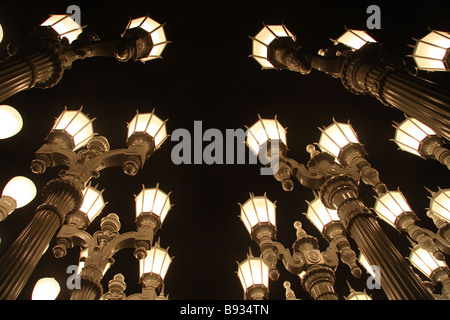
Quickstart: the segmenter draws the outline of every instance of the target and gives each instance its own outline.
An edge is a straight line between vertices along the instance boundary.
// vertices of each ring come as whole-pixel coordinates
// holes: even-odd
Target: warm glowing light
[[[418,68],[422,70],[433,71],[450,71],[450,66],[447,64],[450,45],[450,33],[435,30],[416,42],[415,48],[412,56]]]
[[[261,31],[253,38],[252,45],[253,50],[251,56],[265,69],[274,69],[275,67],[269,60],[268,53],[269,55],[269,45],[276,39],[286,37],[292,38],[295,42],[295,38],[291,32],[283,25],[265,25]]]
[[[21,130],[23,126],[23,122],[22,118],[20,114],[17,110],[10,106],[6,105],[0,105],[0,139],[5,139],[15,135]]]
[[[155,147],[156,149],[160,147],[167,137],[166,125],[166,121],[162,121],[160,118],[155,115],[154,110],[150,113],[141,114],[138,112],[128,125],[128,138],[130,138],[133,134],[138,133],[145,133],[149,135],[154,141]]]
[[[435,136],[436,134],[432,129],[427,126],[416,119],[407,117],[401,124],[395,124],[396,131],[394,140],[401,150],[420,156],[422,156],[420,152],[421,143],[430,136]]]
[[[136,209],[136,218],[143,213],[151,213],[159,217],[161,225],[168,213],[171,208],[170,199],[170,193],[168,194],[159,189],[159,185],[157,185],[156,188],[148,188],[146,189],[143,185],[143,190],[137,195],[135,199]]]
[[[381,218],[389,224],[395,227],[396,222],[398,217],[405,213],[412,212],[410,207],[406,200],[406,199],[400,191],[388,191],[388,192],[377,198],[374,208],[375,211],[379,216]]]
[[[286,129],[279,123],[277,119],[263,119],[259,116],[259,120],[248,129],[246,140],[246,143],[251,150],[257,155],[259,155],[260,149],[266,142],[271,141],[281,141],[287,147],[286,134]]]
[[[250,256],[245,260],[238,265],[238,276],[245,292],[250,287],[261,285],[268,288],[269,276],[269,271],[268,267],[261,258],[257,257]]]
[[[33,200],[37,193],[35,185],[29,178],[21,176],[16,176],[9,181],[6,185],[3,190],[2,196],[7,196],[11,197],[15,200],[17,204],[17,208],[23,207]]]
[[[250,234],[252,233],[252,228],[261,223],[269,223],[274,226],[276,225],[276,205],[265,196],[267,195],[255,197],[253,194],[250,194],[250,199],[245,202],[241,207],[241,213],[240,217],[247,229]]]
[[[424,274],[431,279],[432,273],[436,270],[440,268],[447,268],[445,261],[440,261],[433,257],[433,254],[428,251],[423,249],[417,244],[412,250],[409,258],[412,264],[419,270]]]
[[[76,39],[81,32],[82,34],[82,28],[68,15],[51,15],[48,19],[41,24],[41,26],[46,26],[50,27],[58,33],[60,39],[67,38],[70,43]]]
[[[0,26],[0,44],[3,39],[3,29],[1,25]]]
[[[60,291],[60,287],[58,282],[53,278],[41,278],[41,279],[37,281],[33,290],[32,295],[32,300],[55,300],[58,295]]]
[[[450,222],[450,189],[439,189],[439,191],[435,193],[433,193],[432,197],[430,199],[430,206],[429,208],[432,213],[436,215],[440,218],[448,222]]]
[[[128,30],[136,28],[140,28],[148,32],[152,42],[152,46],[149,52],[146,57],[140,58],[139,60],[144,62],[153,59],[160,58],[163,51],[168,42],[166,38],[164,30],[163,25],[155,21],[147,16],[145,16],[130,21],[128,26],[126,30]]]
[[[73,144],[72,149],[75,150],[85,146],[94,135],[92,120],[82,113],[81,108],[78,110],[69,110],[65,109],[57,119],[52,129],[52,132],[57,131],[63,132],[69,135],[71,139]]]
[[[322,132],[319,142],[319,147],[323,152],[327,152],[338,158],[343,148],[350,144],[359,144],[359,141],[355,132],[350,124],[342,123],[335,122],[328,127],[324,129],[319,128]]]
[[[105,203],[102,195],[103,191],[100,191],[93,187],[88,184],[83,191],[83,202],[79,210],[85,213],[88,218],[91,223],[104,208],[106,204]]]
[[[328,209],[317,196],[312,202],[308,202],[308,209],[306,214],[307,218],[311,221],[320,232],[323,232],[324,227],[330,223],[334,221],[340,221],[340,218],[338,217],[337,210]]]
[[[172,259],[168,253],[168,250],[160,248],[158,244],[147,251],[147,255],[145,259],[139,260],[140,270],[140,278],[143,274],[150,273],[156,274],[160,276],[163,281],[165,277],[172,260]]]
[[[356,30],[346,29],[348,30],[335,41],[343,44],[353,49],[353,50],[357,50],[359,49],[367,43],[370,42],[374,43],[377,42],[364,31],[360,30]]]

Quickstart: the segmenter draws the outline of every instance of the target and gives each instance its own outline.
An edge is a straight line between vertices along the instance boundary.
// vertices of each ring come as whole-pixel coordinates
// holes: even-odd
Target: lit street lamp
[[[15,135],[22,129],[23,125],[23,121],[21,116],[19,112],[14,108],[10,106],[6,105],[0,105],[0,139],[5,139],[11,137]]]
[[[155,122],[159,126],[158,133],[165,132],[165,122],[160,120],[153,112],[149,113],[146,128],[134,127],[128,131],[127,148],[110,150],[109,143],[105,137],[93,135],[92,121],[80,111],[66,110],[58,117],[44,144],[35,154],[35,158],[31,163],[31,168],[34,173],[42,174],[48,168],[62,165],[68,167],[59,173],[59,177],[48,182],[45,186],[42,193],[44,202],[37,209],[32,219],[9,249],[5,253],[0,261],[0,299],[16,299],[57,230],[64,224],[67,216],[76,212],[81,208],[83,201],[83,191],[91,179],[99,176],[99,171],[109,167],[120,166],[127,175],[135,175],[139,169],[143,167],[146,160],[156,149],[160,144],[150,130]],[[158,137],[163,142],[165,137]]]
[[[386,105],[395,107],[409,116],[417,119],[431,128],[439,135],[450,141],[450,96],[447,91],[436,84],[417,77],[410,67],[398,63],[384,50],[382,46],[364,32],[357,30],[348,30],[341,37],[334,41],[335,45],[324,50],[320,49],[320,54],[311,54],[302,49],[291,32],[283,25],[265,25],[261,31],[254,37],[252,37],[253,49],[252,57],[265,69],[291,70],[305,75],[310,73],[312,69],[320,71],[341,79],[343,86],[350,92],[357,95],[370,94]],[[440,34],[446,45],[450,42],[446,35]],[[448,54],[448,49],[442,49],[447,60]],[[433,37],[438,37],[438,33],[434,32]],[[425,42],[418,44],[423,46]]]
[[[2,195],[0,199],[0,221],[3,221],[6,217],[17,209],[22,207],[26,205],[33,200],[36,195],[37,191],[35,185],[29,178],[21,176],[16,176],[10,180],[4,188]]]
[[[338,215],[348,235],[352,237],[370,264],[379,266],[383,274],[382,280],[382,287],[389,299],[433,299],[430,293],[411,271],[410,266],[387,237],[370,211],[357,196],[359,188],[358,184],[361,177],[357,166],[350,164],[354,161],[358,161],[362,159],[361,147],[356,148],[357,152],[351,158],[345,158],[349,165],[342,167],[330,153],[316,151],[313,145],[308,145],[307,150],[310,154],[311,158],[306,167],[292,159],[281,156],[283,152],[274,152],[278,158],[278,169],[273,176],[285,186],[285,181],[289,181],[289,188],[283,188],[288,191],[292,190],[291,176],[295,177],[302,185],[314,190],[319,190],[320,199],[327,208],[337,210]],[[379,181],[371,180],[371,184],[375,186],[380,185]],[[271,160],[271,154],[266,155]],[[266,144],[267,140],[260,140]],[[278,144],[282,148],[284,144]]]
[[[34,300],[55,300],[58,295],[60,291],[60,287],[58,282],[53,278],[47,278],[49,277],[45,278],[42,278],[37,281],[34,287],[31,299]]]
[[[76,60],[92,57],[111,57],[123,62],[130,61],[146,61],[160,57],[167,43],[163,26],[147,16],[136,19],[130,21],[123,35],[117,39],[102,41],[95,34],[84,31],[69,15],[52,15],[38,27],[24,40],[11,43],[7,46],[9,57],[0,62],[0,102],[17,93],[30,88],[39,88],[44,89],[52,87],[59,83],[65,70],[69,69]]]

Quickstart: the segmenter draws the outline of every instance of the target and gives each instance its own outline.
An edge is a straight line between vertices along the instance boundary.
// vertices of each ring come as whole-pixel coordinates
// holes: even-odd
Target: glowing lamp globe
[[[36,282],[32,294],[32,300],[55,300],[58,295],[60,291],[60,287],[58,282],[53,278],[45,277],[47,278],[42,278]]]
[[[22,129],[23,125],[23,121],[21,116],[19,112],[14,108],[10,106],[6,105],[0,105],[0,139],[5,139],[13,136],[18,133]]]
[[[8,196],[14,199],[17,204],[16,208],[20,208],[26,205],[33,200],[37,193],[35,185],[29,178],[22,176],[16,176],[9,181],[3,190],[2,196]]]

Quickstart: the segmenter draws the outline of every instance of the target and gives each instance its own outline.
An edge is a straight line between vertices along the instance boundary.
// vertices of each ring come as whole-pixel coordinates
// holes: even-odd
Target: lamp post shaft
[[[44,203],[38,208],[34,217],[3,256],[0,262],[0,299],[5,300],[16,300],[39,261],[41,257],[45,252],[51,240],[63,222],[66,214],[76,209],[81,205],[82,195],[71,183],[58,179],[49,182],[44,190]]]

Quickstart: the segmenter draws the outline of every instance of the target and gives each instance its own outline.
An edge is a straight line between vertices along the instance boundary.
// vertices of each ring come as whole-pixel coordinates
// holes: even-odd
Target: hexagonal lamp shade
[[[170,193],[168,194],[159,189],[159,184],[157,184],[156,188],[147,188],[143,187],[142,191],[137,195],[135,199],[136,217],[138,217],[144,213],[150,213],[157,217],[158,217],[160,224],[162,224],[170,209],[171,209],[170,198]]]
[[[63,15],[52,15],[40,25],[44,27],[49,27],[56,31],[61,39],[66,38],[70,43],[74,41],[82,31],[82,28],[67,14]]]
[[[349,123],[338,123],[333,118],[333,124],[324,129],[320,128],[319,129],[322,133],[318,145],[322,152],[327,152],[329,153],[338,159],[341,154],[342,149],[348,145],[353,144],[360,144],[356,134],[352,127]]]
[[[269,61],[269,47],[272,42],[276,39],[283,38],[292,38],[293,41],[295,41],[295,36],[283,25],[264,25],[263,29],[254,37],[252,37],[252,57],[261,65],[263,69],[273,69],[277,68]]]
[[[144,62],[153,59],[160,58],[163,51],[168,42],[164,33],[163,25],[146,16],[143,17],[137,18],[130,21],[125,31],[126,36],[127,31],[132,29],[139,28],[144,31],[148,33],[151,40],[151,49],[147,52],[145,57],[138,57],[140,61]]]
[[[149,273],[159,275],[163,281],[165,277],[172,260],[168,252],[168,249],[163,249],[157,244],[147,251],[147,255],[145,259],[139,260],[140,272],[140,278],[144,275]]]
[[[364,291],[355,291],[354,289],[350,288],[350,294],[344,299],[349,300],[372,300],[372,298]]]
[[[422,249],[419,245],[415,245],[412,249],[410,254],[409,259],[413,265],[425,275],[429,278],[432,279],[433,272],[441,268],[448,268],[447,264],[443,261],[440,261],[434,258],[433,254],[426,250]]]
[[[340,221],[340,218],[338,217],[337,210],[328,209],[322,202],[318,196],[313,201],[309,202],[307,200],[308,206],[306,215],[307,217],[321,233],[324,231],[325,226],[335,221]]]
[[[418,69],[429,71],[450,71],[449,51],[450,45],[450,33],[434,30],[420,40],[414,39],[416,42],[412,56]]]
[[[402,150],[416,155],[422,157],[421,148],[422,142],[427,138],[431,136],[436,136],[436,133],[430,128],[418,120],[414,118],[407,117],[403,122],[399,124],[394,122],[394,126],[396,129],[394,141],[399,147]]]
[[[82,108],[78,110],[69,110],[65,109],[57,119],[47,139],[53,141],[63,142],[67,148],[74,150],[74,151],[86,145],[94,135],[92,123],[94,119],[91,119],[81,112]],[[58,133],[63,133],[68,139],[60,140]]]
[[[271,141],[277,141],[283,143],[287,148],[286,133],[286,129],[278,122],[277,118],[273,119],[262,119],[258,114],[259,120],[249,128],[247,128],[246,145],[252,150],[255,155],[259,155],[261,148],[266,142]]]
[[[349,47],[353,50],[357,50],[359,49],[367,43],[371,42],[372,43],[373,43],[377,42],[364,31],[360,30],[358,30],[346,29],[346,32],[340,36],[337,40],[332,40],[336,43],[341,43]]]
[[[166,123],[167,121],[163,121],[155,115],[154,110],[150,113],[145,113],[141,114],[137,111],[136,115],[131,121],[128,125],[128,133],[127,138],[129,139],[133,134],[140,133],[144,133],[151,137],[154,143],[155,149],[158,149],[167,137]]]
[[[14,108],[10,106],[6,105],[0,105],[0,139],[5,139],[13,136],[21,130],[23,126],[23,121],[21,116],[19,112]]]
[[[262,223],[266,223],[276,227],[276,205],[265,196],[254,196],[254,194],[250,193],[250,198],[242,205],[240,204],[241,209],[240,213],[240,217],[245,226],[251,235],[254,227]]]
[[[103,209],[105,207],[106,203],[105,203],[102,195],[104,190],[100,191],[90,185],[89,185],[84,188],[83,192],[83,202],[79,210],[85,213],[91,223]]]
[[[258,257],[253,257],[251,254],[247,259],[238,264],[238,276],[244,291],[245,291],[249,297],[251,295],[247,292],[253,288],[261,288],[261,286],[264,290],[266,295],[268,291],[269,281],[269,270],[268,266],[264,263],[262,258]]]
[[[430,197],[430,205],[429,210],[440,218],[448,222],[450,222],[450,189],[441,189],[439,188],[438,192],[434,192],[432,193],[432,197]]]
[[[46,277],[47,278],[42,278],[37,281],[34,287],[32,294],[32,300],[55,300],[58,295],[60,291],[60,287],[59,284],[54,278]]]
[[[379,217],[395,228],[397,227],[396,224],[400,216],[404,214],[413,212],[403,194],[399,191],[389,191],[384,194],[380,196],[376,197],[376,202],[374,207],[374,211],[378,214]]]

